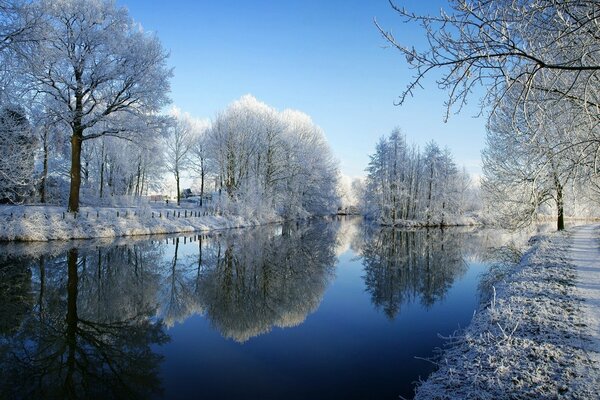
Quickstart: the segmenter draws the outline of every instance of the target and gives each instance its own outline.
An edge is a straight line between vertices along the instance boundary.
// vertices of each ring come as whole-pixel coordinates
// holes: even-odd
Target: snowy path
[[[585,225],[572,229],[571,244],[569,251],[569,257],[577,272],[576,287],[576,294],[583,300],[581,304],[584,326],[581,333],[582,341],[582,349],[587,353],[588,357],[600,364],[600,225]]]

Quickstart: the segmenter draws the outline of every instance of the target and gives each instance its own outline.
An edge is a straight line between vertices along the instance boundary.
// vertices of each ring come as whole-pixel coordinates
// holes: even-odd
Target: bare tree
[[[422,28],[427,40],[427,47],[422,50],[396,40],[392,33],[377,25],[384,38],[393,46],[404,54],[415,75],[399,99],[400,104],[418,88],[425,76],[438,69],[443,70],[443,75],[437,82],[440,88],[448,91],[446,119],[454,105],[460,110],[475,87],[481,85],[487,88],[482,104],[496,104],[515,83],[521,87],[519,98],[524,101],[532,90],[542,90],[579,103],[584,107],[598,105],[596,90],[586,90],[597,86],[600,70],[600,43],[597,32],[600,21],[600,4],[594,1],[578,0],[541,0],[517,2],[510,0],[450,0],[450,13],[442,11],[439,16],[418,15],[400,7],[390,0],[391,5],[405,22],[419,24]],[[537,78],[546,75],[541,83]]]
[[[179,206],[181,197],[180,182],[181,174],[186,168],[190,166],[191,158],[190,152],[196,141],[197,133],[189,116],[181,113],[178,109],[173,109],[173,122],[167,127],[164,139],[165,153],[165,164],[168,171],[172,173],[176,181],[177,199],[177,203]]]

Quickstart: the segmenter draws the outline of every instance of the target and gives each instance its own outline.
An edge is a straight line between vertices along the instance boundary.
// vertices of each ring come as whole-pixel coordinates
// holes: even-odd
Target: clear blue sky
[[[393,105],[412,74],[398,51],[388,47],[373,23],[374,17],[405,43],[423,42],[416,27],[403,24],[385,0],[256,0],[182,1],[118,0],[117,4],[128,8],[132,17],[146,29],[157,33],[164,47],[170,51],[170,65],[175,68],[172,83],[173,104],[199,118],[211,118],[230,103],[248,92],[276,109],[294,108],[309,114],[324,131],[335,155],[339,159],[342,172],[350,176],[362,175],[379,136],[386,135],[396,126],[401,127],[409,142],[422,146],[431,139],[450,148],[458,164],[465,165],[470,172],[480,173],[480,152],[484,144],[485,120],[472,118],[477,111],[475,106],[443,124],[445,94],[431,81],[402,107]],[[443,1],[396,1],[411,9],[436,13],[447,4]]]

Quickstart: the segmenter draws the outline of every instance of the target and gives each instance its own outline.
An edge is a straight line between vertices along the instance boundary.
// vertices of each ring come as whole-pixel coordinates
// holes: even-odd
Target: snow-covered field
[[[77,215],[66,212],[63,207],[51,206],[0,206],[0,240],[38,241],[80,239],[127,236],[202,231],[250,226],[281,221],[277,216],[258,216],[252,217],[222,216],[196,208],[174,207],[165,206],[125,207],[82,207]]]
[[[525,254],[519,264],[505,270],[492,288],[489,301],[483,304],[467,329],[450,339],[449,346],[438,361],[440,368],[418,387],[415,399],[600,399],[600,325],[600,234],[599,227],[575,227],[568,232],[558,233],[534,238],[532,247]]]

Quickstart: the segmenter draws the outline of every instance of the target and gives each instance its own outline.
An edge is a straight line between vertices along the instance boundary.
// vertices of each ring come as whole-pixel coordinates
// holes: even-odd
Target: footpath
[[[581,347],[586,353],[591,361],[600,364],[600,225],[587,225],[574,228],[571,235],[571,246],[569,250],[569,259],[575,267],[577,273],[576,286],[576,295],[582,300],[581,305],[582,316]],[[600,398],[600,382],[598,382],[598,398]]]

